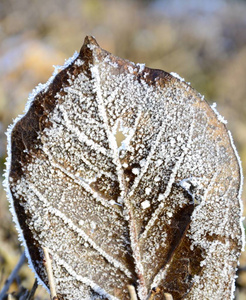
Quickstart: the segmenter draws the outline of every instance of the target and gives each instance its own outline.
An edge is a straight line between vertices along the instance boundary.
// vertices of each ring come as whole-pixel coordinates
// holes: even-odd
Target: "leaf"
[[[65,299],[129,299],[128,284],[135,285],[140,300],[147,299],[153,289],[157,292],[153,299],[164,299],[164,293],[170,293],[174,299],[230,299],[233,294],[235,273],[242,246],[241,206],[240,197],[240,167],[235,148],[221,116],[209,106],[202,96],[176,75],[153,69],[118,58],[100,48],[94,38],[87,36],[80,52],[71,59],[58,74],[53,76],[46,85],[38,88],[29,102],[24,116],[19,117],[9,131],[9,156],[6,182],[13,213],[31,265],[40,281],[49,286],[43,262],[43,247],[47,247],[53,259],[53,268],[58,294]]]

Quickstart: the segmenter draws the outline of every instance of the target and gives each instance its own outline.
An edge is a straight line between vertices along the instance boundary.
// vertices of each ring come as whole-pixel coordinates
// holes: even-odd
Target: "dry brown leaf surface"
[[[48,285],[46,273],[43,263],[42,247],[47,247],[52,255],[54,274],[58,293],[65,299],[129,299],[128,284],[136,286],[139,299],[146,300],[154,287],[159,289],[154,299],[164,299],[164,293],[170,293],[174,299],[231,299],[236,267],[242,245],[240,194],[240,169],[234,146],[223,121],[199,94],[179,78],[163,71],[153,69],[118,58],[100,48],[94,38],[87,37],[80,53],[67,63],[65,68],[34,96],[25,115],[16,121],[11,132],[8,179],[13,211],[33,267],[41,281]]]

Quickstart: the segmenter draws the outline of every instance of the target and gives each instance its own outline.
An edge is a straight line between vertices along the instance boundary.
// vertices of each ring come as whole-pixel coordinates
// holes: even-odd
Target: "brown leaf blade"
[[[54,275],[58,293],[65,299],[129,299],[128,285],[136,286],[139,299],[146,299],[155,292],[155,299],[165,299],[164,293],[170,293],[174,299],[231,299],[236,267],[242,244],[240,189],[240,168],[235,148],[223,122],[200,95],[187,84],[166,72],[152,69],[116,57],[100,48],[94,38],[88,36],[79,54],[33,98],[25,115],[17,120],[9,131],[9,164],[6,181],[13,212],[28,254],[30,262],[41,281],[48,285],[46,272],[43,263],[43,247],[47,247],[52,256]]]

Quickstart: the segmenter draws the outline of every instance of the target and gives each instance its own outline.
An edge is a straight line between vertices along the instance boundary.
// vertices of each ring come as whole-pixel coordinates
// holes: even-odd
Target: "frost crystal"
[[[94,38],[86,37],[82,50],[64,65],[59,74],[57,69],[46,85],[38,87],[30,99],[24,116],[18,118],[8,131],[8,164],[5,183],[14,217],[30,263],[39,279],[45,286],[49,285],[43,263],[43,247],[47,247],[53,258],[53,267],[57,290],[62,299],[130,299],[127,285],[135,284],[139,300],[147,300],[153,288],[158,288],[157,299],[162,299],[167,291],[176,299],[231,299],[236,269],[242,245],[240,168],[237,154],[231,138],[225,127],[223,118],[194,90],[176,74],[148,68],[143,64],[136,64],[116,57],[100,48]]]
[[[211,107],[217,116],[219,121],[225,124],[227,124],[227,120],[225,120],[225,118],[219,114],[219,113],[216,108],[217,106],[216,102],[215,104],[214,102],[211,106]]]
[[[150,202],[147,200],[146,200],[142,202],[141,205],[143,209],[145,209],[149,207],[150,207]]]
[[[183,78],[178,74],[174,72],[171,72],[170,74],[181,81],[185,81],[185,79]]]

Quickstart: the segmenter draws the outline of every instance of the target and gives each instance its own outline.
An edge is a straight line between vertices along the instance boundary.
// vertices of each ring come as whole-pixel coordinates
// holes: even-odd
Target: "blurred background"
[[[75,50],[79,51],[87,34],[95,36],[100,46],[116,55],[136,62],[143,63],[150,67],[177,73],[203,94],[209,103],[217,102],[217,109],[225,118],[231,131],[245,171],[246,169],[246,1],[240,0],[229,1],[223,0],[204,1],[200,0],[154,0],[150,1],[116,0],[52,0],[0,0],[0,171],[3,175],[6,152],[6,138],[5,133],[8,126],[16,116],[22,113],[29,94],[37,84],[46,82],[53,72],[53,65],[63,65],[65,59],[73,55]],[[0,191],[0,289],[18,261],[22,251],[9,211],[5,193],[1,186]],[[29,290],[34,282],[34,276],[25,264],[19,273],[20,277],[11,287],[10,293],[19,290],[18,281]],[[240,271],[237,283],[236,300],[246,299],[246,272]],[[39,287],[36,293],[35,299],[50,299],[44,289]],[[246,255],[243,254],[240,262],[242,267],[246,265]],[[244,188],[243,197],[244,203],[246,199],[246,188]]]

